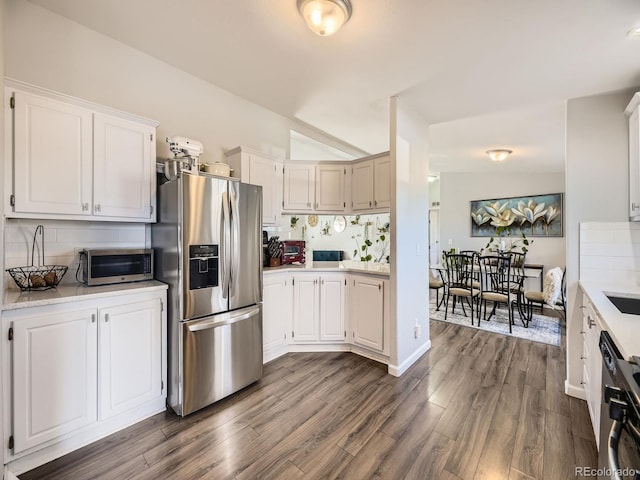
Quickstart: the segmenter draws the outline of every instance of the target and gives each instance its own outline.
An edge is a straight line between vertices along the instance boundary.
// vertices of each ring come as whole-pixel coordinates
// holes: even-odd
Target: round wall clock
[[[319,220],[317,215],[309,215],[307,219],[309,226],[314,227],[317,225]]]
[[[346,220],[344,216],[337,216],[334,220],[333,227],[336,232],[341,232],[345,230],[346,226]]]

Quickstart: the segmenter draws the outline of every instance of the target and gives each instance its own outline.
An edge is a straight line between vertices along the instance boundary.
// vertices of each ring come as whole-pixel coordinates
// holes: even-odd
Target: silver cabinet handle
[[[107,314],[109,313],[105,314],[105,323],[108,323],[109,321],[109,314]]]
[[[632,203],[632,210],[634,211],[639,208],[640,208],[640,205],[635,204],[637,203]]]
[[[91,322],[94,323],[96,322],[96,316],[97,315],[93,314],[91,316]]]
[[[83,203],[82,206],[82,211],[87,211],[89,210],[89,206],[88,203]]]
[[[372,205],[372,203],[370,200],[369,202],[369,207],[373,206]]]
[[[101,210],[101,206],[100,204],[96,204],[94,208],[96,212],[100,212]]]
[[[594,326],[596,325],[595,319],[594,321],[591,317],[588,317],[588,328],[590,329]]]
[[[374,206],[377,206],[377,200],[374,200]]]

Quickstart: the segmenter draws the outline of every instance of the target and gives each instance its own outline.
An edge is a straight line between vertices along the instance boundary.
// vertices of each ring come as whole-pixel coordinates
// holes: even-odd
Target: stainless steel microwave
[[[154,249],[88,249],[80,252],[80,266],[82,270],[82,282],[90,286],[148,280],[154,279]]]

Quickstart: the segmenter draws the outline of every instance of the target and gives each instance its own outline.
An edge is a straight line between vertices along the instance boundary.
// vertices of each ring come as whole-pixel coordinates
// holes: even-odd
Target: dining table
[[[523,280],[540,278],[543,270],[539,264],[529,268],[525,263],[525,267],[516,267],[519,276],[522,276]],[[523,295],[523,290],[521,289],[516,297],[516,307],[524,327],[528,328],[529,321],[525,311],[524,312]],[[446,277],[446,265],[442,264],[434,264],[429,266],[430,269],[438,271],[445,284],[445,289],[447,284]],[[480,273],[480,265],[474,265],[473,270],[475,272]]]

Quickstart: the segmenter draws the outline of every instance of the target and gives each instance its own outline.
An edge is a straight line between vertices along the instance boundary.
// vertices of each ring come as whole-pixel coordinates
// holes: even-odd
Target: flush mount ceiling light
[[[340,29],[342,25],[348,21],[352,13],[352,7],[349,0],[297,0],[297,7],[300,13],[311,30],[318,35],[323,36],[328,36],[333,34]]]
[[[637,39],[640,38],[640,27],[636,27],[627,32],[627,36],[631,38]]]
[[[505,160],[512,152],[512,150],[504,149],[492,149],[494,150],[490,150],[486,151],[486,152],[492,161],[497,162],[501,162]]]

